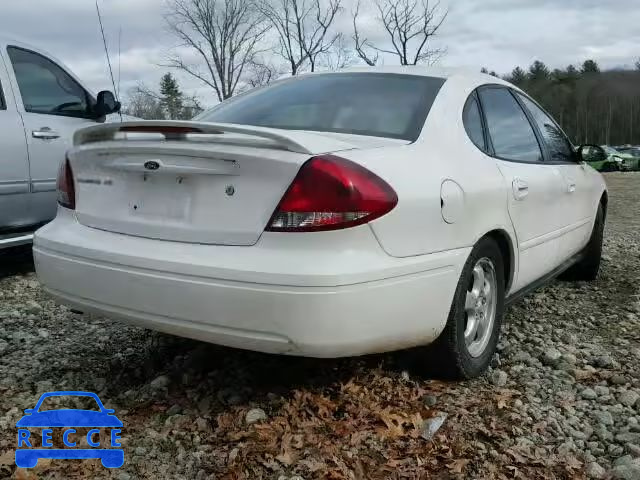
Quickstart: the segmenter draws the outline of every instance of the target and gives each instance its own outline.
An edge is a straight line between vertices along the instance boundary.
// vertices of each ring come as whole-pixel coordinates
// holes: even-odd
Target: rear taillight
[[[334,230],[351,227],[369,222],[390,212],[396,205],[398,200],[395,191],[383,180],[362,166],[340,157],[329,155],[323,155],[311,159],[303,165],[275,211],[266,230],[282,232],[304,232]]]
[[[58,172],[57,185],[57,198],[59,205],[69,209],[75,210],[75,190],[74,186],[73,173],[68,159],[64,159],[66,160],[61,164]]]

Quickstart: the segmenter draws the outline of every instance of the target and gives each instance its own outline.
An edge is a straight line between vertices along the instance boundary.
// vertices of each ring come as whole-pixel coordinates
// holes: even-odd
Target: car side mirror
[[[34,411],[34,409],[25,409],[24,412],[26,414],[32,414]]]
[[[604,149],[597,145],[591,145],[587,144],[579,147],[577,152],[579,160],[585,162],[597,162],[607,160],[608,156]]]
[[[97,96],[96,103],[93,109],[95,114],[97,118],[103,117],[110,114],[120,112],[121,104],[117,100],[114,94],[110,91],[100,91]]]

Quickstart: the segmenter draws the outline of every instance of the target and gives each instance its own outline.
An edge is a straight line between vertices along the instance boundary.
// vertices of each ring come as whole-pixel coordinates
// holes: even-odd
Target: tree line
[[[535,61],[526,72],[518,66],[504,78],[521,88],[538,101],[561,125],[565,131],[576,144],[596,144],[601,145],[640,144],[640,59],[636,62],[635,70],[602,71],[594,60],[588,60],[578,67],[571,65],[563,69],[550,70],[542,61]]]

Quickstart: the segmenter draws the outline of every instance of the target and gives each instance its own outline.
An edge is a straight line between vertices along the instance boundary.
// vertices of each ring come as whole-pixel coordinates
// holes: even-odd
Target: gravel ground
[[[0,258],[0,478],[102,478],[269,479],[280,480],[392,478],[587,478],[640,479],[640,174],[609,174],[610,200],[603,268],[599,279],[594,284],[557,282],[522,301],[508,312],[501,343],[491,370],[483,379],[457,384],[419,378],[405,353],[335,361],[296,359],[237,351],[132,328],[103,319],[81,317],[52,302],[40,288],[27,256],[17,259]],[[12,462],[16,436],[15,424],[24,408],[32,407],[42,392],[69,389],[95,391],[124,423],[125,466],[117,471],[104,469],[98,461],[41,461],[34,470],[16,469]],[[434,435],[428,431],[445,421]]]

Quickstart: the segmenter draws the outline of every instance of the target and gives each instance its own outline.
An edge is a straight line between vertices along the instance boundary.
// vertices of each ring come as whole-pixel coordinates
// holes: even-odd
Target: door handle
[[[518,200],[522,200],[527,197],[529,192],[529,188],[528,184],[521,179],[515,178],[512,183],[514,199]]]
[[[35,138],[44,140],[61,138],[60,137],[60,136],[57,132],[52,130],[48,127],[43,127],[39,130],[36,130],[32,131],[32,137]]]
[[[570,193],[574,193],[576,190],[576,182],[572,180],[568,180],[567,185],[567,192]]]

